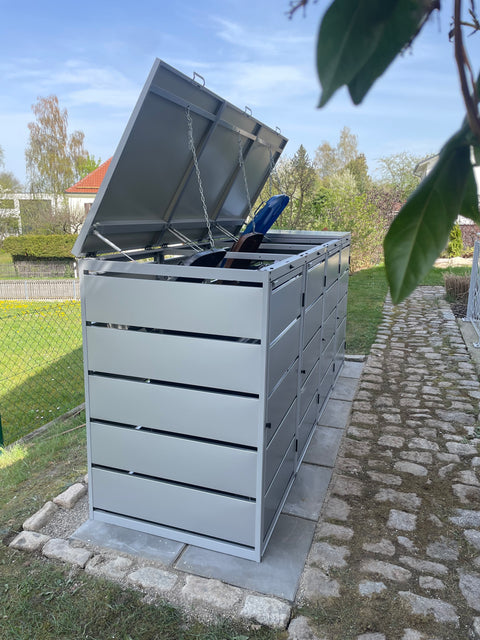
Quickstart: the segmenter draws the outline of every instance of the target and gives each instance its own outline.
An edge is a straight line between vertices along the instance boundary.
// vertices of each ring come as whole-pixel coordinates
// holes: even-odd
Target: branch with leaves
[[[450,232],[459,213],[480,225],[477,189],[472,163],[472,148],[478,161],[480,157],[480,120],[478,110],[478,86],[463,42],[462,27],[468,26],[477,32],[480,24],[475,13],[474,0],[470,0],[469,22],[462,21],[462,0],[453,0],[453,26],[451,33],[454,40],[454,51],[466,112],[466,116],[462,126],[442,147],[436,165],[409,198],[393,222],[384,240],[385,263],[392,299],[396,304],[409,295],[428,271],[447,244]],[[346,86],[354,103],[360,104],[374,83],[387,69],[398,55],[409,47],[433,12],[441,9],[439,0],[333,0],[321,21],[317,45],[317,68],[322,90],[319,106],[323,107],[340,87]],[[305,7],[308,2],[293,2],[290,6],[291,16],[300,7]]]

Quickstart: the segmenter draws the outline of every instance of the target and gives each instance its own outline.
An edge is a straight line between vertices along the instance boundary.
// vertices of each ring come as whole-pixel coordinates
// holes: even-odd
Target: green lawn
[[[0,360],[0,408],[5,445],[12,442],[82,402],[84,397],[81,337],[80,304],[74,301],[58,302],[34,302],[0,301],[0,338],[3,356]]]

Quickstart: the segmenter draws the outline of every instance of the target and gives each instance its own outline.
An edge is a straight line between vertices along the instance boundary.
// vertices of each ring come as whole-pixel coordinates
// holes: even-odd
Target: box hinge
[[[317,404],[321,403],[320,402],[320,395],[321,394],[317,393]]]
[[[304,307],[305,305],[305,292],[303,292],[301,296],[301,307]]]
[[[267,429],[271,429],[271,422],[267,422],[265,425],[266,430]]]
[[[295,452],[298,452],[298,439],[296,439],[295,442]]]

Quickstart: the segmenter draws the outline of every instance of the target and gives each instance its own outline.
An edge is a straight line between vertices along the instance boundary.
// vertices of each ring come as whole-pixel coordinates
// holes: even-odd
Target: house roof
[[[110,158],[93,171],[79,181],[77,183],[66,189],[66,193],[85,194],[95,194],[97,193],[112,159]]]

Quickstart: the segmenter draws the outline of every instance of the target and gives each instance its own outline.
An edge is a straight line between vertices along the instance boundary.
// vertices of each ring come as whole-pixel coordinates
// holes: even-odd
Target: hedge
[[[30,235],[10,236],[4,239],[2,248],[14,257],[41,258],[73,258],[71,251],[77,236],[72,234],[53,235]]]

